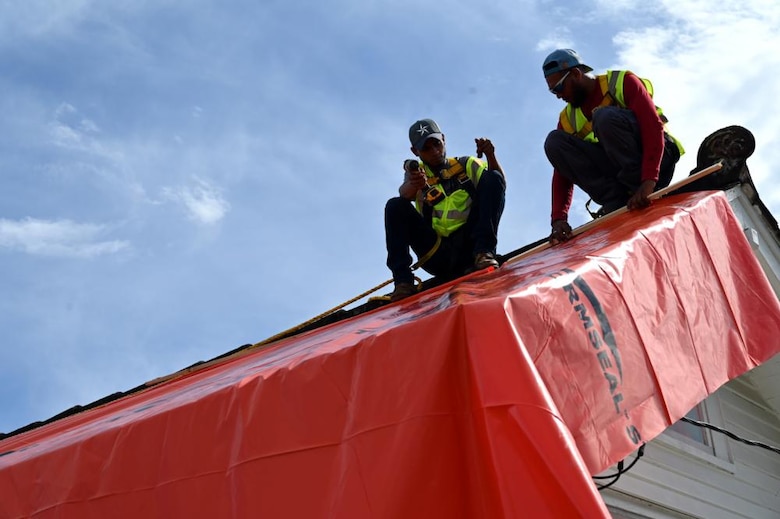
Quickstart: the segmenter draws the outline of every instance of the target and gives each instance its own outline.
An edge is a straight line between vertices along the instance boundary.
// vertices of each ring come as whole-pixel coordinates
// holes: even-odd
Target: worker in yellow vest
[[[411,151],[419,160],[404,161],[404,180],[399,189],[399,196],[388,200],[385,209],[385,224],[388,266],[392,273],[395,287],[390,301],[396,301],[416,293],[411,266],[410,248],[414,251],[423,269],[442,280],[455,279],[468,271],[500,266],[496,254],[498,227],[505,203],[505,179],[503,171],[496,157],[494,144],[487,138],[475,138],[477,156],[447,157],[444,135],[435,121],[423,118],[409,128]],[[480,159],[484,154],[486,162]]]
[[[557,49],[543,61],[543,72],[550,92],[568,104],[560,114],[557,128],[547,136],[544,147],[546,155],[553,166],[551,226],[550,240],[553,244],[570,239],[572,230],[568,223],[568,213],[575,184],[601,206],[598,215],[604,215],[626,205],[630,211],[648,206],[652,192],[667,186],[671,181],[676,164],[684,151],[682,145],[666,131],[666,119],[661,109],[654,104],[652,84],[629,71],[608,71],[602,75],[594,76],[591,69],[573,49]]]

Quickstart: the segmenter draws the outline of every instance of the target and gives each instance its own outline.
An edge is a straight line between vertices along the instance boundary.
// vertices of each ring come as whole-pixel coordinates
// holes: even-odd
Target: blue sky
[[[542,150],[543,139],[554,126],[562,103],[548,93],[540,70],[543,57],[556,47],[574,47],[596,71],[625,67],[653,81],[657,100],[671,120],[670,128],[689,150],[678,165],[675,181],[694,168],[696,150],[704,137],[722,127],[738,123],[754,132],[758,149],[748,163],[760,195],[775,216],[780,216],[780,148],[773,107],[780,94],[780,7],[775,0],[705,1],[576,1],[410,2],[405,0],[261,1],[26,0],[0,3],[0,175],[0,267],[3,295],[0,301],[0,431],[9,431],[144,382],[288,329],[388,279],[384,250],[383,206],[402,180],[401,162],[410,156],[406,130],[417,118],[434,117],[446,133],[449,155],[474,154],[474,137],[491,137],[508,178],[507,204],[499,234],[499,252],[509,252],[548,234],[550,169]],[[588,221],[581,192],[576,197],[570,223],[576,226]]]

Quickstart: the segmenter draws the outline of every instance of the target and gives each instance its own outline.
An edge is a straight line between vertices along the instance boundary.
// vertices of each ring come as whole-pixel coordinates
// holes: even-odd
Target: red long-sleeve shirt
[[[640,78],[632,73],[626,73],[623,82],[623,90],[625,107],[633,111],[636,117],[639,128],[643,153],[641,164],[641,180],[652,180],[657,182],[664,145],[664,125],[657,112],[653,101]],[[552,180],[552,220],[567,219],[573,193],[573,184],[555,169]],[[591,121],[593,109],[601,104],[604,96],[597,84],[581,107],[583,114]],[[559,121],[558,128],[562,129]]]

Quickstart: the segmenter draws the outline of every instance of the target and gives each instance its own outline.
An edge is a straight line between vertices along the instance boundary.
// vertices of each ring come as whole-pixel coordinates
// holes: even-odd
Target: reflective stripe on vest
[[[580,108],[573,108],[570,103],[561,111],[559,119],[562,129],[566,132],[589,142],[599,142],[592,130],[592,121],[588,120]],[[627,71],[607,71],[607,73],[596,77],[600,87],[603,99],[598,108],[606,106],[616,105],[625,109],[625,104],[623,88],[623,80]],[[652,84],[648,79],[640,78],[652,99],[654,92]],[[685,152],[681,143],[672,135],[666,132],[678,148],[681,157]],[[665,126],[668,121],[661,108],[656,105],[656,111]]]
[[[473,191],[477,186],[482,174],[487,168],[485,162],[473,157],[460,157],[456,158],[447,158],[448,166],[436,175],[423,163],[429,185],[437,185],[444,191],[445,197],[433,207],[431,213],[431,225],[442,238],[448,236],[464,225],[469,215],[473,202],[469,191]],[[421,191],[415,201],[416,208],[420,214],[424,214],[424,204]]]

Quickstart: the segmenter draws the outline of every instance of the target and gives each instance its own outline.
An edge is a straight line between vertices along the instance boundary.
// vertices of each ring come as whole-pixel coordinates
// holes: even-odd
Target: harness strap
[[[618,74],[612,74],[611,80],[608,84],[607,75],[602,75],[598,77],[600,87],[603,97],[602,101],[594,110],[599,108],[616,104],[616,101],[613,95],[615,91],[617,82]],[[592,121],[588,119],[579,131],[575,132],[576,124],[576,118],[577,110],[571,109],[566,124],[561,124],[567,132],[573,134],[579,138],[583,139],[592,132]],[[562,118],[562,123],[564,122],[564,118]]]
[[[415,270],[431,259],[438,250],[440,246],[442,241],[441,236],[437,234],[437,238],[436,241],[430,250],[424,255],[412,266],[412,270]]]
[[[441,176],[437,175],[429,179],[430,183],[434,185],[438,185],[443,191],[446,196],[449,196],[458,190],[462,189],[466,191],[470,198],[473,200],[476,194],[476,187],[462,164],[456,160],[454,164],[447,168]],[[430,224],[433,218],[433,207],[429,204],[422,202],[422,214],[426,222]]]
[[[476,188],[471,179],[465,171],[463,171],[457,175],[459,176],[449,178],[445,180],[440,181],[440,184],[445,193],[449,196],[456,191],[462,189],[466,191],[473,200],[476,193]]]

